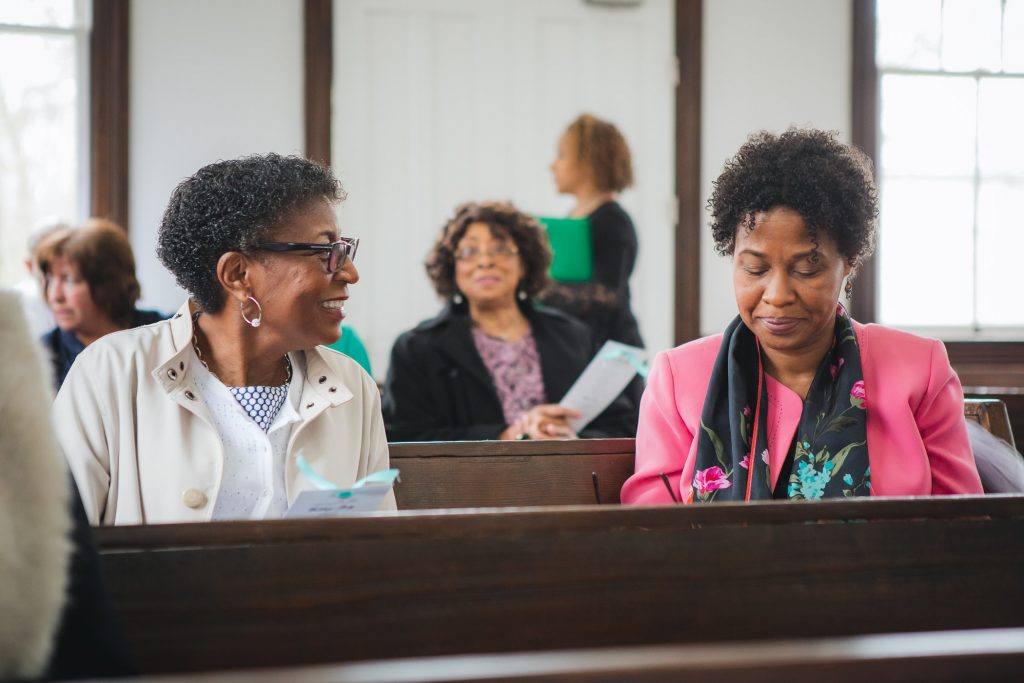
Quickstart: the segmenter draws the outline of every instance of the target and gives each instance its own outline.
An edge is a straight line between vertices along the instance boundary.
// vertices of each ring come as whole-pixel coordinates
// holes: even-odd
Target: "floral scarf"
[[[759,345],[754,335],[738,316],[727,328],[712,372],[702,414],[692,489],[694,502],[769,499],[773,497],[768,459],[767,420],[767,393]],[[859,349],[851,320],[841,305],[837,311],[833,344],[819,367],[807,395],[790,455],[793,461],[784,495],[791,499],[813,499],[870,495],[870,472],[866,433],[866,397]],[[780,479],[787,473],[784,466]]]

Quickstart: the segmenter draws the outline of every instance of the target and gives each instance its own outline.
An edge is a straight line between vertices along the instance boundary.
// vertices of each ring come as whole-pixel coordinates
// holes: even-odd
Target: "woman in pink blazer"
[[[872,250],[878,200],[867,158],[823,131],[791,129],[780,136],[762,132],[751,137],[725,166],[711,197],[712,228],[717,250],[732,257],[738,316],[723,334],[703,338],[658,355],[641,404],[636,450],[636,471],[624,485],[620,500],[633,504],[770,499],[811,499],[873,495],[929,495],[982,493],[964,422],[962,389],[941,342],[878,326],[855,323],[837,303],[845,279],[848,298],[852,272]]]

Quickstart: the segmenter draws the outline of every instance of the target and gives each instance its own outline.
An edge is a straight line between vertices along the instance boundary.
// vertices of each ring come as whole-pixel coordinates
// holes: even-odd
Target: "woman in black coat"
[[[533,305],[531,301],[547,284],[551,255],[545,236],[537,222],[505,203],[464,204],[444,229],[428,258],[427,270],[439,295],[450,301],[441,314],[399,337],[394,346],[384,392],[382,408],[389,441],[602,437],[634,437],[637,407],[622,395],[577,435],[569,425],[576,412],[556,405],[593,357],[596,350],[591,331],[579,321],[553,309]]]

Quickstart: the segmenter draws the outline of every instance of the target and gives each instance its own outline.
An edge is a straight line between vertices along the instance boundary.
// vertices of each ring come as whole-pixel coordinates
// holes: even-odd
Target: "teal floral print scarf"
[[[760,348],[756,338],[738,316],[727,328],[712,372],[702,414],[692,489],[693,502],[771,499],[773,495],[769,466],[767,430],[768,400]],[[778,482],[789,499],[814,499],[871,495],[870,472],[866,433],[866,398],[859,348],[851,321],[844,308],[838,306],[833,344],[819,367],[807,395],[790,455],[792,462],[788,482]],[[779,478],[787,474],[785,466]]]

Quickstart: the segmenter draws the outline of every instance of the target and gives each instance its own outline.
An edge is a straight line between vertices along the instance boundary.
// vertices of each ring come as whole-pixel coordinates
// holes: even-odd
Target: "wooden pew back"
[[[634,439],[604,439],[598,440],[546,441],[493,441],[390,444],[391,466],[400,469],[402,482],[394,488],[399,509],[461,508],[548,505],[585,505],[597,503],[592,474],[596,473],[602,503],[620,503],[619,492],[624,481],[632,474],[634,465]]]
[[[257,671],[200,674],[186,677],[140,679],[139,683],[267,683],[285,681],[292,683],[388,683],[502,683],[516,682],[614,683],[627,682],[716,683],[820,683],[826,670],[829,683],[943,683],[1019,681],[1024,677],[1024,629],[982,629],[969,631],[892,634],[823,639],[769,641],[699,645],[643,646],[488,655],[415,658]]]
[[[620,503],[619,493],[624,482],[633,473],[635,441],[631,439],[508,442],[504,441],[396,443],[390,445],[391,465],[401,471],[402,482],[395,489],[399,508],[404,510],[515,506],[584,505],[597,503],[592,475],[596,473],[601,503]],[[965,417],[976,421],[989,431],[1013,445],[1014,441],[1005,405],[999,399],[966,399]]]
[[[965,392],[970,391],[977,395],[965,398],[965,417],[975,420],[991,433],[1015,447],[1017,442],[1024,444],[1023,440],[1014,437],[1024,428],[1024,389],[1013,390],[988,387],[965,387]],[[1011,405],[1015,407],[1017,412],[1016,419],[1012,418],[1010,412]],[[1017,393],[998,393],[1015,391]],[[988,389],[993,393],[985,394]]]
[[[838,636],[882,632],[1024,626],[1024,496],[900,500],[896,499],[650,508],[576,507],[445,514],[407,513],[354,519],[101,528],[96,532],[113,598],[128,638],[145,672],[276,666],[412,656],[669,643]]]

